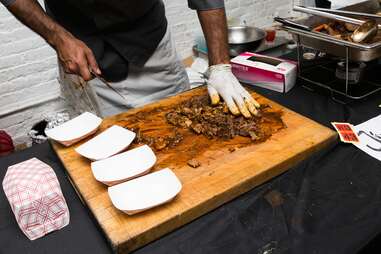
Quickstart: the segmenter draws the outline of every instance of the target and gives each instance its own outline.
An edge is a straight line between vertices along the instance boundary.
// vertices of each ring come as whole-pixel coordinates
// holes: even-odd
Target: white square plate
[[[124,183],[113,186],[108,188],[108,193],[113,204],[116,208],[130,215],[132,215],[168,202],[174,198],[181,190],[182,184],[173,172],[168,168],[134,179]]]
[[[128,151],[111,157],[106,159],[94,162],[91,163],[91,167],[94,177],[99,181],[109,186],[111,186],[143,175],[149,172],[156,162],[156,157],[150,146],[144,145]]]
[[[118,153],[125,149],[131,144],[135,137],[135,133],[117,125],[113,125],[113,126],[109,128],[85,143],[76,148],[75,151],[81,155],[93,161],[105,159]]]
[[[100,125],[102,121],[102,119],[89,112],[85,112],[80,115],[52,129],[45,131],[46,135],[50,138],[66,146],[69,146],[96,132]]]

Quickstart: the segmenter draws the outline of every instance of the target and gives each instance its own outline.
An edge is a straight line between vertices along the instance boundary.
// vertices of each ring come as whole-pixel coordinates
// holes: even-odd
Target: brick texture
[[[57,112],[69,110],[61,96],[57,76],[57,69],[56,54],[45,41],[24,26],[11,15],[4,6],[0,6],[0,128],[5,130],[14,138],[16,145],[30,140],[26,135],[33,125],[44,117]],[[248,24],[263,27],[271,25],[273,15],[290,16],[293,0],[225,0],[228,19],[231,24],[243,23],[244,21]],[[164,0],[168,19],[177,50],[182,59],[192,54],[191,48],[194,44],[194,38],[202,33],[195,11],[188,9],[186,0]]]

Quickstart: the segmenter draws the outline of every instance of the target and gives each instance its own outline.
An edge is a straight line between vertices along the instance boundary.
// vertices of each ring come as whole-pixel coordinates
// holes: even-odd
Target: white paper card
[[[371,156],[381,161],[381,115],[378,116],[367,121],[354,127],[355,130],[360,140],[360,143],[354,145]]]

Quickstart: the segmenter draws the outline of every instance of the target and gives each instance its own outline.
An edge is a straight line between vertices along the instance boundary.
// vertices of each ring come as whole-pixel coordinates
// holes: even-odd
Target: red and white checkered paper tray
[[[43,236],[51,232],[62,228],[69,224],[70,217],[68,208],[55,173],[51,167],[36,158],[33,158],[9,167],[3,181],[3,188],[19,226],[24,233],[30,240],[34,240]]]

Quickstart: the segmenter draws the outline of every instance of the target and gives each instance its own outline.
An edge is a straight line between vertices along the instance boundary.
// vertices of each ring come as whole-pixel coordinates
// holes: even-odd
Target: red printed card
[[[353,129],[353,127],[352,125],[348,123],[343,123],[333,122],[331,123],[339,134],[340,138],[341,141],[345,143],[359,143],[360,141],[357,135]]]

